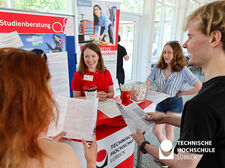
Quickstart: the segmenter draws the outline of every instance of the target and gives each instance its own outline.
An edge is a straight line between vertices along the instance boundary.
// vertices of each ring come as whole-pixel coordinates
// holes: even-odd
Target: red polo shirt
[[[109,70],[105,70],[105,72],[102,72],[99,70],[95,72],[96,73],[92,72],[86,71],[84,75],[82,75],[78,72],[75,73],[72,80],[72,90],[75,91],[81,91],[83,96],[85,95],[84,90],[85,86],[90,87],[93,85],[94,85],[97,87],[97,91],[103,91],[107,93],[108,91],[108,87],[113,84],[112,78],[110,73]]]

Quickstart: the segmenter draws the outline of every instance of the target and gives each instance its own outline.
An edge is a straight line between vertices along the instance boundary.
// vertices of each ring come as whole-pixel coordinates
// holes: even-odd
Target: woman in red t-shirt
[[[72,86],[73,94],[75,98],[79,97],[83,97],[85,96],[84,89],[85,87],[89,87],[96,86],[97,88],[97,95],[99,99],[99,101],[103,101],[107,98],[112,98],[114,95],[114,91],[112,78],[110,72],[106,68],[104,65],[103,57],[99,48],[96,44],[92,43],[87,43],[83,48],[81,53],[80,64],[79,62],[78,72],[75,73],[72,82]]]

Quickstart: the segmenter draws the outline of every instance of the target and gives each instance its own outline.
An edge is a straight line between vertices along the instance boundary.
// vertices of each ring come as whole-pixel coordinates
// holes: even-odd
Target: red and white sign
[[[97,137],[98,150],[97,157],[96,167],[99,168],[133,168],[134,150],[135,146],[135,142],[129,129],[127,126],[123,128],[119,127],[110,127],[105,126],[105,129],[100,126],[96,131],[98,132]],[[86,160],[84,156],[84,150],[81,142],[73,141],[69,142],[68,142],[73,148],[76,152],[81,164],[81,168],[85,168],[87,167],[86,162]],[[98,137],[102,137],[100,136],[104,137],[102,139],[98,139]],[[116,129],[121,128],[118,130]],[[104,130],[107,129],[107,131]],[[106,134],[108,133],[109,135]]]
[[[100,167],[108,168],[117,167],[119,164],[120,166],[118,167],[123,167],[121,164],[126,160],[133,155],[134,151],[135,144],[131,133],[127,126],[124,128],[102,139],[97,141],[98,147],[97,163],[96,166],[100,168]],[[128,166],[126,167],[133,167],[133,161],[130,166],[126,165]]]
[[[42,15],[28,14],[20,13],[4,12],[0,11],[0,33],[7,33],[11,32],[16,31],[19,33],[26,33],[53,34],[66,34],[64,29],[69,29],[66,27],[73,27],[73,19],[69,18],[69,25],[68,23],[67,25],[68,19],[67,17],[46,16]]]

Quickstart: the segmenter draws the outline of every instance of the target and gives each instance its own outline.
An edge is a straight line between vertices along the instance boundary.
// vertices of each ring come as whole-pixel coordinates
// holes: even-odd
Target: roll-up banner
[[[77,15],[79,22],[78,40],[82,50],[82,46],[89,42],[93,42],[99,46],[102,52],[103,57],[105,66],[110,72],[112,76],[114,84],[117,84],[116,76],[117,52],[118,38],[119,22],[119,18],[120,10],[118,9],[120,4],[119,2],[114,2],[94,0],[78,0],[77,3],[78,8]],[[100,15],[97,17],[99,11]]]
[[[26,50],[41,49],[45,51],[47,55],[48,59],[48,63],[51,75],[51,85],[53,89],[54,94],[68,97],[72,96],[71,83],[73,75],[76,70],[75,54],[74,27],[74,18],[71,16],[51,16],[47,14],[35,14],[26,12],[10,11],[4,10],[0,10],[0,31],[1,35],[8,36],[15,36],[15,34],[18,34],[22,42],[22,46],[18,47]],[[10,45],[10,42],[8,47],[16,47]]]

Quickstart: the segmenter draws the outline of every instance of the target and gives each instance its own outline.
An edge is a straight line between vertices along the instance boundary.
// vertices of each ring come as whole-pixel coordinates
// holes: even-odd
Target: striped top
[[[198,81],[198,80],[186,66],[178,72],[171,72],[166,81],[164,69],[161,69],[159,68],[155,65],[152,70],[150,74],[147,79],[148,80],[152,83],[155,82],[158,91],[159,91],[169,95],[170,97],[176,96],[179,91],[184,91],[186,83],[187,83],[192,86]]]

